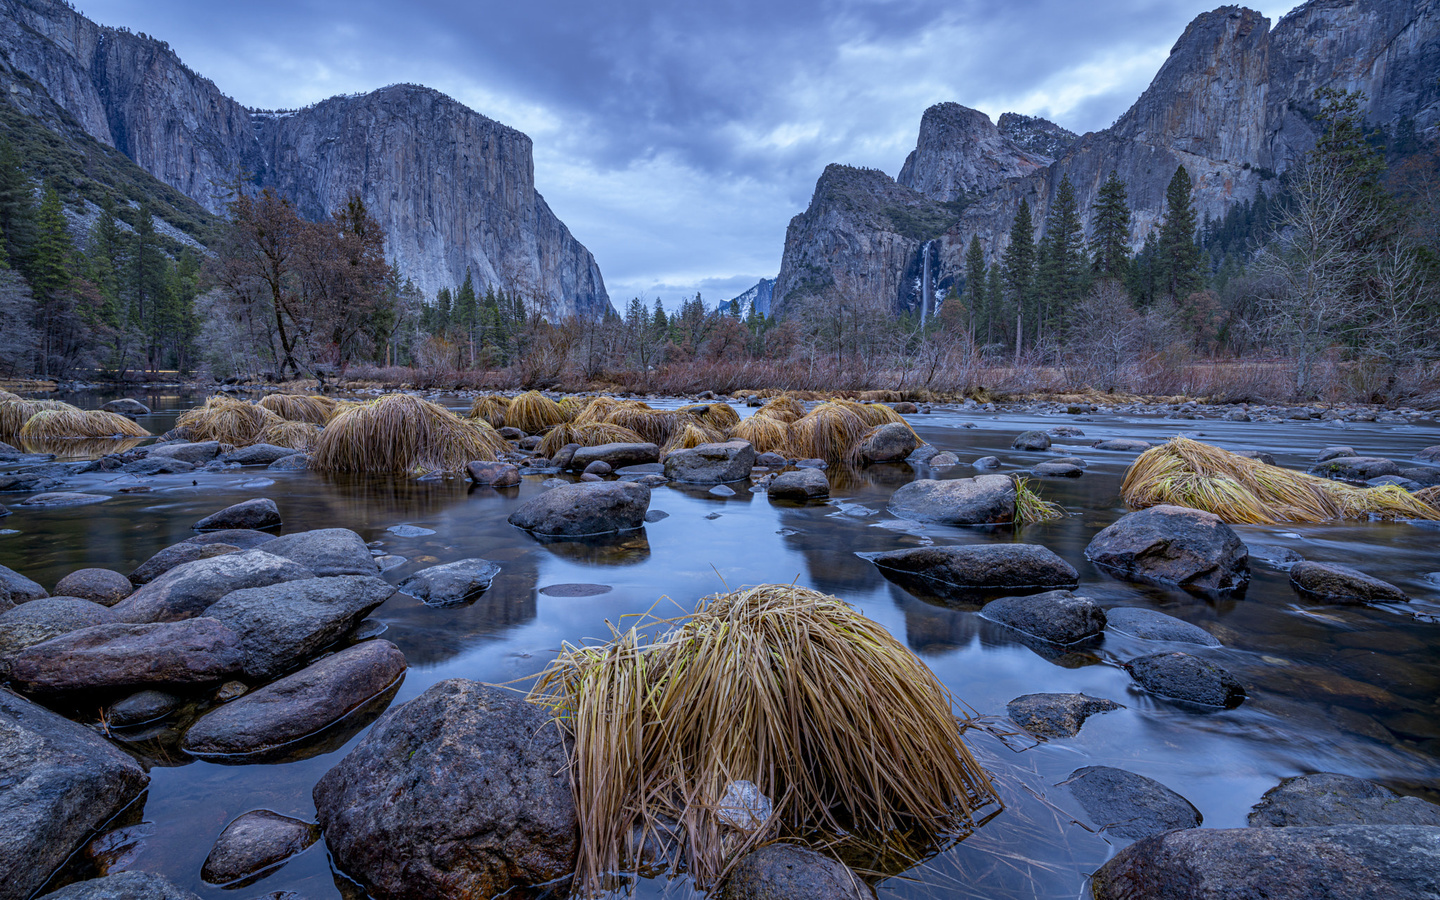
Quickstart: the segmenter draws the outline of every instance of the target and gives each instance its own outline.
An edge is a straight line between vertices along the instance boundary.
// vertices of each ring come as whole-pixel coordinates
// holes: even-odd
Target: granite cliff
[[[1218,218],[1232,205],[1276,188],[1279,175],[1313,146],[1317,136],[1315,91],[1325,87],[1364,91],[1367,122],[1394,128],[1403,118],[1433,135],[1440,119],[1440,3],[1435,0],[1309,0],[1274,26],[1260,13],[1237,6],[1222,7],[1192,20],[1145,92],[1109,129],[1076,137],[1053,123],[1007,113],[996,127],[983,114],[949,103],[927,109],[916,145],[892,188],[909,187],[930,201],[949,201],[967,190],[970,201],[941,232],[913,242],[909,259],[894,259],[898,251],[868,252],[888,232],[830,234],[830,219],[815,212],[841,204],[861,205],[885,189],[873,183],[854,197],[837,197],[823,174],[809,209],[791,222],[775,296],[776,308],[784,311],[798,285],[841,281],[860,271],[895,309],[915,309],[919,298],[907,273],[921,271],[925,254],[934,266],[929,283],[942,289],[960,278],[970,238],[977,236],[989,260],[1003,253],[1014,214],[1023,198],[1041,223],[1064,177],[1071,180],[1087,230],[1093,201],[1112,170],[1125,181],[1134,216],[1133,242],[1137,247],[1163,215],[1165,186],[1182,163],[1193,176],[1197,213]],[[836,249],[848,244],[859,257]]]
[[[249,173],[253,187],[272,187],[293,200],[306,217],[324,216],[357,189],[387,233],[387,253],[426,294],[461,282],[468,267],[480,284],[520,290],[547,316],[599,317],[610,305],[597,264],[534,189],[532,143],[526,135],[487,118],[435,91],[413,86],[394,86],[363,95],[333,98],[302,110],[276,114],[248,110],[189,68],[161,40],[94,23],[59,0],[0,0],[0,51],[7,66],[44,92],[94,140],[118,150],[160,181],[174,187],[212,212],[222,211],[239,172]]]

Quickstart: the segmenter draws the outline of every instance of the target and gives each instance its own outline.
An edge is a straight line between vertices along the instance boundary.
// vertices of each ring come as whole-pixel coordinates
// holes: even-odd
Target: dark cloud
[[[532,2],[268,0],[222,4],[177,0],[82,0],[81,10],[103,24],[122,25],[166,39],[187,63],[246,105],[269,108],[296,106],[398,82],[426,83],[531,136],[535,143],[537,184],[555,211],[595,254],[617,304],[638,293],[674,302],[699,290],[715,301],[778,269],[786,223],[804,207],[823,165],[836,160],[896,172],[914,141],[922,111],[933,102],[955,100],[995,115],[1007,110],[1048,117],[1077,132],[1105,128],[1140,94],[1190,19],[1212,7],[1187,0],[1022,0],[1006,3],[995,0],[722,0],[716,3],[596,3],[591,0]],[[1261,8],[1273,19],[1294,3],[1280,2]]]

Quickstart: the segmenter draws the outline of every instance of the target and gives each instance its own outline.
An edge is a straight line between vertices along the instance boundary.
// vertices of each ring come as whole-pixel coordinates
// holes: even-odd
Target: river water
[[[133,478],[100,473],[76,477],[66,488],[111,495],[104,503],[79,508],[17,511],[0,523],[0,562],[50,587],[72,569],[95,566],[129,572],[155,552],[190,536],[192,523],[223,506],[257,496],[277,501],[288,532],[324,527],[349,527],[407,562],[382,576],[396,584],[416,568],[480,556],[503,567],[490,589],[468,607],[435,610],[399,593],[373,613],[410,664],[392,704],[405,702],[443,678],[507,682],[541,671],[563,642],[604,637],[623,615],[688,610],[704,595],[753,583],[793,582],[845,598],[908,645],[981,720],[966,740],[997,781],[1006,808],[946,851],[879,885],[879,896],[899,898],[1079,898],[1088,874],[1127,843],[1088,819],[1061,783],[1082,765],[1112,765],[1157,779],[1195,804],[1208,827],[1240,827],[1260,795],[1287,776],[1325,770],[1375,780],[1401,792],[1440,801],[1440,529],[1382,522],[1236,528],[1252,549],[1252,581],[1243,596],[1218,600],[1115,580],[1086,561],[1083,550],[1094,534],[1124,513],[1117,494],[1132,454],[1091,450],[1092,440],[1128,436],[1158,442],[1182,432],[1231,450],[1266,450],[1282,465],[1305,467],[1322,447],[1339,444],[1400,461],[1440,441],[1437,425],[1246,423],[1094,415],[1087,420],[940,407],[909,419],[923,439],[960,455],[963,464],[942,474],[901,464],[832,474],[832,501],[804,507],[777,504],[740,486],[729,499],[674,485],[654,490],[651,508],[670,514],[640,531],[596,542],[540,543],[505,522],[510,511],[541,490],[539,476],[503,493],[455,479],[422,481],[247,469],[148,479],[150,493],[119,493]],[[360,895],[333,870],[322,841],[259,881],[236,891],[207,886],[198,875],[215,836],[238,814],[261,807],[313,821],[312,785],[359,739],[375,708],[289,762],[231,766],[187,759],[164,730],[125,735],[131,749],[152,765],[149,791],[103,843],[121,868],[155,871],[206,898],[254,898],[288,890],[310,900]],[[1205,627],[1225,645],[1213,650],[1141,640],[1110,632],[1098,647],[1061,656],[1043,655],[974,610],[927,603],[888,581],[856,552],[1018,540],[1045,545],[1080,570],[1081,592],[1107,607],[1141,605]],[[1072,454],[1090,462],[1083,478],[1034,481],[1041,495],[1064,505],[1065,518],[1020,530],[922,526],[887,514],[886,501],[895,488],[917,477],[968,477],[973,458],[996,454],[1012,472],[1051,456]],[[1244,681],[1250,697],[1236,710],[1198,714],[1137,691],[1119,662],[1169,648],[1204,655]],[[1297,597],[1269,548],[1287,548],[1308,559],[1349,564],[1404,588],[1414,602],[1375,607],[1317,605]],[[1125,708],[1090,718],[1075,738],[1036,743],[1005,723],[1005,704],[1033,692],[1081,692],[1118,701]],[[1009,449],[1020,430],[1078,424],[1086,437],[1058,440],[1048,454]],[[155,412],[139,421],[157,435],[203,396],[139,395]],[[639,880],[636,897],[687,896],[691,885],[679,878]],[[548,587],[577,583],[609,586],[597,596],[560,597]],[[111,396],[82,395],[63,398],[91,409]],[[387,530],[403,524],[427,532],[406,538]],[[466,408],[464,399],[439,397],[454,409]]]

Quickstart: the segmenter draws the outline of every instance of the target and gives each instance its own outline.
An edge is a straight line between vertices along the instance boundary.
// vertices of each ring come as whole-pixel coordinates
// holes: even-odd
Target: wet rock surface
[[[458,605],[473,599],[488,588],[502,568],[489,560],[473,558],[426,568],[415,573],[400,584],[398,589],[430,606],[442,607]]]
[[[49,694],[89,690],[115,690],[214,683],[240,671],[242,658],[237,634],[213,618],[196,618],[181,622],[146,624],[117,623],[97,625],[62,634],[16,653],[11,662],[11,679],[26,691]]]
[[[767,493],[771,499],[799,502],[828,499],[830,492],[830,485],[827,477],[823,471],[815,469],[796,469],[779,474],[768,486]]]
[[[55,591],[56,595],[85,599],[108,607],[114,605],[134,591],[134,586],[126,576],[108,569],[94,568],[86,568],[73,571],[57,582]]]
[[[220,457],[222,461],[231,464],[243,466],[268,466],[282,459],[296,454],[296,449],[263,443],[259,443],[231,451]]]
[[[1314,598],[1336,602],[1355,603],[1406,602],[1410,599],[1406,593],[1396,586],[1346,566],[1308,561],[1294,563],[1290,570],[1290,580],[1293,587],[1304,595]]]
[[[1248,550],[1235,532],[1213,514],[1175,506],[1156,506],[1126,515],[1097,534],[1085,550],[1087,558],[1122,578],[1146,580],[1209,591],[1227,591],[1244,587],[1249,581]]]
[[[1028,451],[1039,451],[1048,450],[1051,446],[1050,436],[1043,431],[1025,431],[1016,437],[1011,444],[1012,449]]]
[[[1157,611],[1135,607],[1118,607],[1106,610],[1107,624],[1109,628],[1148,640],[1169,641],[1196,644],[1209,647],[1217,647],[1221,645],[1220,641],[1204,629]]]
[[[473,461],[468,464],[466,468],[467,475],[471,482],[478,485],[488,485],[496,487],[505,487],[517,485],[521,482],[522,478],[519,468],[513,464],[500,462]]]
[[[1388,458],[1350,456],[1348,457],[1335,457],[1318,463],[1309,470],[1311,474],[1320,475],[1324,477],[1355,481],[1364,481],[1382,476],[1399,475],[1400,467]]]
[[[873,900],[875,892],[844,864],[807,848],[793,844],[773,843],[748,853],[737,862],[718,892],[718,900],[819,900]]]
[[[1402,796],[1381,785],[1351,776],[1329,773],[1316,773],[1287,779],[1268,791],[1253,808],[1247,820],[1251,827],[1291,827],[1357,825],[1409,825],[1440,826],[1440,807],[1417,797]]]
[[[146,723],[162,718],[177,709],[183,701],[180,697],[172,693],[151,689],[146,689],[130,695],[112,704],[106,711],[106,721],[113,727],[126,727]]]
[[[240,552],[241,548],[233,545],[220,543],[212,544],[195,544],[183,542],[163,549],[136,568],[127,578],[133,587],[139,587],[149,583],[174,568],[185,563],[231,553]]]
[[[214,459],[222,453],[224,447],[218,442],[183,442],[153,445],[147,449],[147,459],[158,458],[174,459],[194,465],[201,465]]]
[[[982,612],[983,617],[1053,644],[1067,645],[1095,637],[1103,633],[1106,622],[1105,612],[1092,600],[1064,590],[1057,590],[1033,595],[1001,598],[986,604]]]
[[[1177,829],[1199,828],[1203,820],[1200,812],[1185,798],[1154,779],[1121,769],[1103,766],[1089,766],[1075,770],[1065,783],[1071,793],[1082,806],[1093,824],[1118,837],[1137,840]]]
[[[347,575],[374,575],[378,569],[364,541],[356,532],[342,528],[325,528],[284,535],[264,543],[265,552],[292,560],[320,577]]]
[[[1089,716],[1122,708],[1122,705],[1108,699],[1092,697],[1081,693],[1035,693],[1015,698],[1007,704],[1007,713],[1012,720],[1032,734],[1046,738],[1070,737],[1076,735]]]
[[[567,465],[560,465],[557,456],[556,464],[562,468],[583,471],[591,462],[604,461],[616,470],[629,466],[658,463],[660,459],[660,451],[658,446],[652,443],[613,443],[592,447],[577,447]]]
[[[227,885],[269,869],[311,846],[318,837],[318,827],[312,824],[267,810],[255,810],[245,813],[230,822],[220,834],[202,866],[201,877],[208,884]]]
[[[46,492],[33,495],[21,502],[18,506],[30,508],[58,508],[89,505],[104,502],[110,499],[108,495],[80,492]]]
[[[860,461],[871,463],[892,462],[904,460],[916,450],[918,442],[914,433],[905,423],[891,422],[879,426],[871,431],[863,440],[857,452]]]
[[[248,550],[195,561],[176,566],[137,590],[129,597],[112,607],[121,621],[134,622],[176,621],[203,614],[209,606],[234,590],[262,586],[314,577],[310,570],[291,560],[259,550]]]
[[[281,523],[281,517],[275,501],[264,498],[258,498],[239,503],[218,511],[200,520],[194,527],[197,531],[216,531],[230,529],[262,529],[278,527]]]
[[[1034,544],[982,544],[955,546],[934,546],[861,555],[886,572],[904,574],[957,589],[961,592],[1043,590],[1075,587],[1078,582],[1077,570],[1047,548]]]
[[[321,778],[313,794],[327,844],[339,869],[366,884],[376,897],[427,896],[495,896],[516,885],[540,884],[572,872],[577,848],[577,818],[566,773],[567,757],[559,732],[542,711],[512,692],[457,678],[435,684],[417,698],[383,715],[349,754]]]
[[[669,480],[691,484],[723,484],[747,480],[755,463],[755,452],[753,446],[745,441],[731,441],[720,443],[703,444],[693,448],[671,452],[664,460],[664,474]]]
[[[507,519],[512,525],[542,536],[581,536],[631,530],[641,527],[650,501],[650,489],[637,483],[619,481],[593,484],[562,484],[526,502]]]
[[[1150,655],[1131,660],[1127,665],[1133,678],[1147,691],[1170,699],[1207,707],[1232,708],[1241,704],[1246,696],[1244,687],[1230,672],[1214,663],[1180,652],[1171,652]]]
[[[980,475],[972,478],[947,480],[916,480],[904,485],[895,491],[889,502],[890,511],[898,516],[920,522],[955,525],[1000,524],[1009,523],[1014,520],[1016,488],[1013,479],[1003,475]]]

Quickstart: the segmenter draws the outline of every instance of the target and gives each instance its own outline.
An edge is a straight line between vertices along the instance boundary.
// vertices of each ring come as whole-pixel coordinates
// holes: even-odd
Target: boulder
[[[703,444],[693,448],[674,451],[664,458],[665,476],[672,481],[695,484],[721,484],[747,480],[755,463],[755,450],[749,442],[736,440],[722,443]]]
[[[783,468],[787,463],[786,458],[781,454],[771,451],[757,454],[755,465],[770,468]]]
[[[799,502],[828,499],[830,491],[829,480],[823,471],[815,469],[796,469],[778,474],[766,489],[771,500],[783,500]]]
[[[236,504],[205,517],[194,525],[196,531],[214,531],[230,529],[261,529],[278,527],[281,523],[280,513],[274,501],[267,498],[256,498]]]
[[[16,695],[0,689],[0,896],[22,900],[31,897],[93,833],[131,803],[148,784],[148,775],[136,761],[94,731]]]
[[[954,466],[959,464],[959,457],[954,453],[946,451],[933,455],[928,461],[931,466],[937,468],[942,468]],[[980,468],[987,468],[985,467],[976,466]]]
[[[29,602],[0,614],[0,625],[25,623],[43,626],[55,635],[116,621],[114,613],[105,606],[77,597],[54,596]]]
[[[917,448],[919,441],[908,425],[898,422],[889,422],[872,429],[863,439],[857,451],[858,458],[863,462],[870,463],[897,462],[904,460]]]
[[[507,518],[512,525],[542,536],[580,536],[630,530],[641,527],[650,501],[650,488],[634,482],[618,481],[592,484],[563,484],[530,499]]]
[[[1365,481],[1372,478],[1390,475],[1399,475],[1400,467],[1391,460],[1383,458],[1350,456],[1334,458],[1318,463],[1309,470],[1311,474],[1331,478],[1355,481]]]
[[[271,680],[338,640],[395,592],[395,588],[379,577],[346,575],[294,581],[231,592],[211,606],[205,614],[229,627],[238,636],[244,674],[257,681]]]
[[[182,748],[196,756],[223,756],[248,755],[273,750],[317,733],[391,687],[407,668],[404,656],[395,645],[380,638],[348,647],[301,670],[208,712],[192,725],[183,738]]]
[[[1072,438],[1083,437],[1085,434],[1083,430],[1076,426],[1064,425],[1049,428],[1046,433],[1053,438]]]
[[[1166,583],[1207,591],[1228,591],[1243,588],[1249,581],[1248,550],[1236,533],[1214,514],[1176,506],[1162,505],[1127,514],[1097,534],[1085,550],[1087,558],[1123,579]]]
[[[1031,469],[1031,473],[1039,477],[1065,477],[1069,478],[1080,477],[1084,471],[1082,467],[1073,463],[1060,461],[1047,461],[1036,465]]]
[[[163,549],[140,565],[127,578],[133,587],[139,587],[149,583],[177,566],[198,560],[239,552],[241,548],[233,545],[221,543],[211,544],[192,544],[186,541]]]
[[[1082,693],[1034,693],[1015,698],[1007,704],[1007,713],[1014,722],[1032,734],[1044,738],[1059,738],[1075,736],[1089,716],[1122,708],[1120,704],[1107,699],[1091,697]]]
[[[563,446],[552,456],[551,462],[553,467],[562,471],[569,468],[573,460],[575,453],[580,449],[580,445],[576,443],[571,443]],[[656,449],[656,458],[658,461],[658,446]]]
[[[1356,825],[1407,825],[1440,826],[1440,807],[1417,797],[1402,796],[1378,784],[1351,776],[1331,773],[1315,773],[1287,779],[1268,791],[1253,808],[1247,820],[1251,827],[1290,827]]]
[[[252,550],[277,538],[276,534],[250,529],[225,529],[195,535],[181,542],[187,544],[197,544],[201,545],[221,543],[234,546],[244,550]]]
[[[1107,624],[1109,628],[1144,639],[1188,643],[1211,647],[1221,646],[1221,642],[1204,629],[1165,614],[1144,608],[1118,607],[1106,610]]]
[[[214,440],[205,442],[179,442],[153,445],[147,448],[147,458],[164,458],[175,459],[194,465],[200,465],[215,459],[223,450],[222,445]]]
[[[906,461],[915,464],[920,464],[929,463],[935,456],[941,452],[938,448],[930,444],[920,444],[906,457]]]
[[[198,900],[196,895],[159,876],[140,871],[125,871],[71,884],[55,892],[44,895],[45,900]]]
[[[1313,900],[1317,898],[1379,898],[1390,900],[1432,900],[1440,895],[1440,827],[1378,825],[1294,828],[1187,829],[1149,837],[1121,850],[1092,876],[1093,900]]]
[[[1425,448],[1417,453],[1414,458],[1423,462],[1440,462],[1440,445],[1436,445]]]
[[[123,473],[140,477],[149,477],[170,474],[185,474],[195,471],[198,467],[193,464],[177,459],[158,456],[139,459],[125,463],[120,469]]]
[[[291,454],[281,458],[270,464],[266,469],[277,471],[301,471],[309,468],[309,454],[301,452],[292,452]]]
[[[280,863],[310,847],[318,837],[318,829],[315,825],[262,808],[244,813],[229,823],[216,840],[201,869],[201,879],[210,884],[225,885],[248,878]]]
[[[134,586],[126,576],[108,569],[98,568],[87,568],[74,571],[63,577],[56,585],[56,595],[80,598],[109,607],[114,605],[133,592]]]
[[[378,571],[374,559],[364,540],[356,532],[343,528],[325,528],[285,535],[266,542],[264,552],[289,559],[307,568],[317,576],[323,577],[345,575],[373,575]]]
[[[1049,435],[1042,431],[1032,430],[1023,432],[1015,438],[1011,445],[1013,449],[1028,451],[1042,451],[1050,448],[1051,442]]]
[[[1178,829],[1198,828],[1203,821],[1200,812],[1183,797],[1154,779],[1121,769],[1103,766],[1088,766],[1076,770],[1064,783],[1083,808],[1093,824],[1118,837],[1137,840]]]
[[[1106,619],[1104,611],[1089,598],[1076,595],[1064,589],[1031,595],[1000,598],[986,604],[982,611],[982,617],[1053,644],[1066,645],[1089,639],[1104,633]]]
[[[1167,652],[1137,658],[1125,664],[1133,678],[1147,691],[1171,699],[1208,707],[1233,708],[1241,704],[1246,696],[1243,685],[1227,670],[1211,662],[1180,652]]]
[[[144,689],[111,704],[105,711],[105,721],[112,727],[126,727],[155,721],[168,715],[182,704],[181,698],[171,693],[153,689]]]
[[[0,473],[0,492],[24,492],[49,491],[61,486],[63,482],[42,473],[30,472],[20,472],[18,473]]]
[[[995,591],[1025,592],[1077,587],[1078,577],[1075,569],[1047,548],[1032,544],[985,544],[956,546],[930,546],[872,554],[860,554],[888,574],[899,573],[936,583],[932,588],[941,586],[958,589],[962,592]]]
[[[515,692],[460,679],[437,682],[417,698],[386,713],[336,766],[322,777],[313,792],[320,823],[337,868],[364,883],[377,900],[417,897],[494,897],[515,886],[540,884],[572,873],[578,845],[578,823],[568,779],[568,760],[560,731],[546,713]]]
[[[981,470],[1000,468],[1002,464],[998,458],[993,456],[985,456],[976,459],[972,464],[973,468]]]
[[[466,468],[467,475],[472,483],[479,485],[489,485],[495,487],[506,487],[520,484],[522,479],[519,468],[513,464],[500,462],[471,461]]]
[[[176,621],[200,615],[214,603],[231,591],[314,577],[309,569],[291,560],[260,550],[247,550],[184,563],[171,569],[138,589],[124,600],[112,607],[121,621],[138,622]]]
[[[1265,451],[1255,450],[1241,450],[1236,452],[1236,455],[1241,457],[1255,460],[1265,465],[1274,467],[1276,465],[1276,461],[1273,455]]]
[[[149,407],[137,400],[129,398],[123,398],[106,402],[100,407],[101,411],[109,412],[130,417],[142,415],[148,415],[151,411]]]
[[[1092,448],[1103,450],[1130,452],[1142,452],[1150,448],[1151,444],[1145,441],[1130,439],[1109,439],[1095,442],[1091,444]]]
[[[288,448],[266,443],[259,443],[231,451],[220,457],[221,461],[230,464],[245,466],[268,466],[282,459],[297,454],[295,448]]]
[[[21,502],[19,506],[31,508],[59,508],[88,505],[103,502],[111,498],[107,495],[79,492],[46,492],[33,495]]]
[[[432,607],[447,607],[469,602],[489,588],[494,578],[500,571],[500,566],[490,561],[479,558],[471,558],[450,563],[427,567],[416,572],[401,583],[398,589]]]
[[[89,690],[120,691],[140,688],[215,683],[241,671],[242,657],[237,634],[217,620],[202,617],[179,622],[147,624],[109,623],[71,631],[19,651],[12,659],[10,679],[27,692],[50,694]]]
[[[750,852],[737,861],[719,890],[717,900],[848,900],[873,900],[875,893],[858,875],[836,860],[799,845],[784,843],[772,843]]]
[[[615,470],[628,466],[660,462],[660,451],[658,446],[652,443],[611,443],[592,447],[577,447],[570,459],[568,465],[561,465],[559,455],[555,456],[555,461],[561,468],[581,471],[592,462],[599,460],[607,463]]]
[[[1353,448],[1341,446],[1336,446],[1323,449],[1316,455],[1316,463],[1322,463],[1338,458],[1351,457],[1357,457],[1356,451]]]
[[[916,521],[952,525],[1004,524],[1014,520],[1016,490],[1014,480],[1005,475],[981,475],[971,478],[947,480],[916,480],[897,489],[890,499],[889,508],[895,515]]]
[[[1290,568],[1290,579],[1292,586],[1299,592],[1307,596],[1333,602],[1363,603],[1408,602],[1410,598],[1400,588],[1346,566],[1302,560]]]

